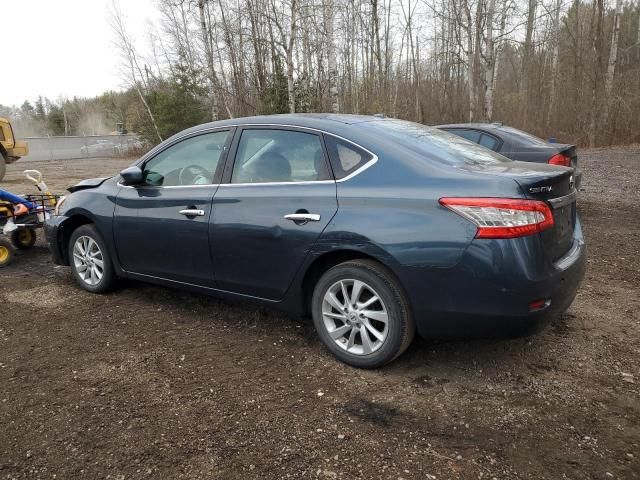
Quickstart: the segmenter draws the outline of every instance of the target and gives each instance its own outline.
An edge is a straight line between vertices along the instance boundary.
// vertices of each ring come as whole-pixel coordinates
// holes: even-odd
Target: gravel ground
[[[51,265],[42,237],[35,249],[18,256],[12,265],[0,272],[0,478],[115,479],[381,478],[388,479],[640,479],[640,262],[639,258],[640,230],[640,147],[581,151],[585,176],[579,206],[589,249],[589,269],[575,303],[562,318],[534,337],[514,340],[439,342],[418,339],[399,360],[379,371],[358,371],[337,362],[321,347],[309,322],[250,306],[226,304],[211,298],[130,282],[110,295],[91,295],[75,287],[68,269]],[[65,161],[12,164],[3,187],[19,193],[29,190],[20,173],[23,168],[39,167],[56,191],[82,178],[114,173],[127,164],[124,160]]]

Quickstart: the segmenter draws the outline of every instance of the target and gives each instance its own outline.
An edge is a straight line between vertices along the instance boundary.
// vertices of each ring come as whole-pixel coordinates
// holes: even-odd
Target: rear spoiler
[[[550,144],[553,146],[557,148],[558,148],[558,153],[565,153],[573,149],[575,153],[576,145],[568,144]]]

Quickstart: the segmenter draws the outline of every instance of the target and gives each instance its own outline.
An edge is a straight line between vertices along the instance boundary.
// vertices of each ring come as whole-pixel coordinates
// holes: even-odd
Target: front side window
[[[271,129],[248,129],[243,131],[238,146],[231,179],[232,183],[300,182],[309,181],[327,180],[331,178],[324,155],[319,135],[295,131]]]
[[[336,179],[344,178],[354,172],[368,162],[373,158],[371,154],[352,144],[330,135],[325,135],[325,142]]]
[[[148,185],[155,186],[176,186],[207,185],[212,183],[230,131],[218,131],[189,138],[171,146],[154,157],[146,163],[143,169],[144,182]]]

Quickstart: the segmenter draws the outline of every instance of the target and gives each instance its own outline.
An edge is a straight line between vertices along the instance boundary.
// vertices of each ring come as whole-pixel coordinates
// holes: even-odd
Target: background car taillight
[[[439,203],[474,223],[477,227],[476,238],[513,238],[529,235],[549,229],[554,225],[553,215],[547,203],[536,200],[489,198],[471,198],[452,197],[439,199]]]
[[[554,165],[567,166],[567,167],[571,166],[571,158],[562,154],[555,154],[549,159],[548,163]]]

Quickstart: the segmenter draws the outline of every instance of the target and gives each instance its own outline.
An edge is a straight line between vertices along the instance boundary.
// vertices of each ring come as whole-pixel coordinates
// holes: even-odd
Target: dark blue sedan
[[[574,179],[576,190],[580,189],[582,173],[578,165],[577,145],[567,144],[551,143],[524,131],[495,122],[496,123],[471,123],[440,125],[435,127],[464,138],[470,141],[481,145],[514,160],[543,163],[570,167],[574,168]]]
[[[350,365],[367,368],[378,367],[398,357],[410,344],[416,330],[425,337],[511,336],[529,334],[570,306],[585,270],[585,251],[570,168],[513,161],[454,135],[411,122],[365,116],[315,115],[283,115],[226,120],[194,127],[166,140],[116,177],[87,180],[73,187],[45,228],[55,262],[70,266],[80,287],[95,293],[107,291],[120,278],[131,278],[241,300],[250,300],[312,317],[320,339],[333,354]]]

